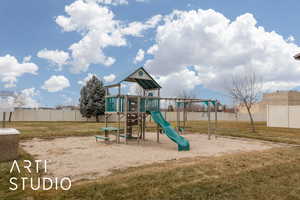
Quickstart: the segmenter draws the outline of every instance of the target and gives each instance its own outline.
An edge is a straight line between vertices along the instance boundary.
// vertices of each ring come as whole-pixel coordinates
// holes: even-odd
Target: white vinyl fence
[[[300,106],[290,106],[284,105],[280,106],[276,105],[268,105],[267,108],[267,126],[270,127],[276,127],[295,128],[300,128]]]
[[[40,110],[20,109],[16,109],[12,116],[12,121],[95,121],[95,118],[87,119],[82,117],[78,110]],[[249,121],[249,116],[246,114],[239,114],[227,113],[219,112],[217,118],[221,121]],[[188,112],[187,116],[187,120],[191,121],[206,120],[209,118],[206,112]],[[177,112],[162,112],[162,113],[168,121],[176,121],[177,116]],[[261,113],[257,114],[254,114],[254,121],[266,121],[266,115]],[[109,121],[117,121],[117,115],[112,115],[109,119]],[[212,111],[211,115],[211,119],[214,120],[215,115]],[[104,116],[100,116],[100,120],[104,122]],[[182,111],[180,117],[183,121],[183,115]],[[2,122],[2,113],[0,113],[0,119]],[[7,112],[6,119],[7,121],[9,116]]]

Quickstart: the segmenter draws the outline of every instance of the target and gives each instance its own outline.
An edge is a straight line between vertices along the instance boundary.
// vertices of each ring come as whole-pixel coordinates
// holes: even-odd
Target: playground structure
[[[212,133],[216,131],[217,125],[217,112],[218,102],[215,100],[191,98],[168,98],[159,96],[161,87],[142,66],[136,70],[124,79],[114,84],[106,86],[105,121],[106,127],[101,129],[105,132],[105,136],[96,136],[96,140],[98,139],[109,140],[109,132],[113,131],[116,132],[116,142],[120,144],[120,137],[124,138],[126,144],[129,139],[145,140],[146,130],[146,121],[147,117],[151,116],[153,120],[157,125],[156,127],[157,137],[157,142],[159,142],[160,133],[163,132],[173,141],[178,144],[178,150],[190,150],[189,141],[180,135],[184,130],[186,123],[186,107],[194,103],[203,103],[207,105],[208,119],[208,139],[211,139]],[[160,111],[162,101],[174,102],[176,107],[177,114],[176,129],[168,122],[164,118]],[[142,95],[127,95],[121,94],[121,86],[122,82],[130,82],[137,83],[142,89]],[[108,119],[113,114],[117,114],[118,127],[108,127]],[[211,106],[214,106],[215,118],[214,129],[211,124]],[[117,88],[117,95],[109,95],[112,88]],[[180,113],[182,109],[183,113],[183,126],[181,126]],[[138,128],[136,132],[134,132],[134,128]],[[123,129],[121,124],[124,123]],[[119,133],[123,130],[123,134]]]

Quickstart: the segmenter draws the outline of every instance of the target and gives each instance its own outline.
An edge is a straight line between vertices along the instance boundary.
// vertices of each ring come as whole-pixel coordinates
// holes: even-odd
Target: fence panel
[[[300,106],[289,106],[289,127],[292,128],[300,128]]]
[[[289,127],[289,110],[288,106],[281,106],[269,105],[267,111],[267,125],[270,127]]]
[[[95,121],[95,117],[88,119],[84,118],[80,113],[80,111],[76,110],[35,110],[21,109],[17,109],[12,116],[12,121]],[[239,114],[237,115],[233,113],[226,113],[218,112],[217,114],[218,120],[223,121],[249,121],[249,116],[246,114]],[[208,120],[208,114],[205,112],[187,112],[187,120],[190,121]],[[177,112],[162,112],[163,116],[165,117],[167,121],[177,121]],[[254,114],[255,121],[266,121],[266,114],[260,113],[258,114]],[[110,116],[109,121],[113,122],[117,120],[117,116],[118,115],[114,114]],[[214,120],[215,116],[215,112],[211,112],[211,120]],[[183,121],[183,112],[180,112],[180,120]],[[104,122],[104,116],[100,116],[100,121]],[[0,113],[0,120],[2,120],[2,113]],[[8,120],[9,113],[6,118]],[[124,117],[120,120],[124,121]],[[149,116],[146,120],[150,120]],[[298,122],[293,122],[294,124]],[[293,113],[290,114],[293,115]]]

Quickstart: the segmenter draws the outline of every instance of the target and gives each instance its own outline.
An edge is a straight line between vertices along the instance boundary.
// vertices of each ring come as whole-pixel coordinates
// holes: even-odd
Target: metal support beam
[[[208,102],[208,112],[207,110],[208,114],[208,139],[211,140],[211,119],[210,112],[211,114],[210,110],[211,112],[210,106],[210,102]]]
[[[117,139],[117,144],[121,143],[120,142],[120,137],[121,121],[120,115],[121,111],[121,100],[120,96],[121,92],[121,85],[119,85],[118,88],[118,100],[117,98],[118,102],[118,109],[117,107],[118,111],[117,109],[118,117],[118,124]]]
[[[159,143],[159,133],[160,135],[159,130],[159,125],[157,123],[157,143]]]
[[[215,112],[215,128],[214,133],[216,139],[217,137],[217,133],[218,119],[218,115],[217,117],[218,113],[218,104],[216,101],[214,109],[215,108],[214,110]]]
[[[126,95],[124,100],[125,108],[124,106],[125,112],[125,127],[124,134],[125,138],[124,136],[125,140],[125,144],[127,144],[127,135],[128,123],[127,125],[128,119],[128,98]]]
[[[3,112],[3,118],[2,127],[5,128],[5,125],[6,121],[5,123],[6,119],[6,112]]]

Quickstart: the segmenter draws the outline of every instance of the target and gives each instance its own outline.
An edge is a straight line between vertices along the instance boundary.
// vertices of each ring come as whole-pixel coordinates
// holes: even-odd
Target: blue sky
[[[142,29],[139,36],[127,34],[123,36],[127,44],[109,45],[101,48],[106,58],[110,57],[114,58],[114,62],[105,67],[104,61],[93,62],[89,63],[87,69],[74,73],[70,70],[76,59],[81,59],[78,55],[75,59],[71,56],[72,52],[69,48],[72,44],[77,43],[85,37],[88,31],[96,30],[101,32],[102,28],[94,26],[83,31],[79,28],[71,31],[66,31],[67,27],[57,23],[57,16],[71,17],[66,11],[65,7],[72,4],[76,0],[29,0],[25,1],[13,0],[3,0],[0,7],[0,72],[6,74],[6,65],[1,65],[1,59],[8,55],[17,59],[20,64],[25,56],[31,56],[30,60],[23,63],[32,63],[38,67],[34,74],[25,72],[18,75],[12,86],[6,87],[5,75],[0,76],[0,90],[22,91],[26,89],[34,88],[34,94],[28,94],[42,106],[52,106],[77,102],[81,86],[78,81],[83,80],[89,73],[96,74],[100,77],[115,75],[117,79],[131,72],[139,66],[148,65],[147,69],[157,77],[162,85],[167,88],[172,86],[176,89],[176,81],[171,77],[180,77],[177,72],[188,73],[195,79],[195,83],[187,82],[178,88],[184,88],[188,83],[188,90],[200,97],[221,99],[225,103],[231,102],[223,96],[218,88],[220,81],[214,81],[213,78],[206,80],[205,74],[209,76],[223,78],[228,72],[221,74],[216,73],[218,66],[222,64],[213,62],[200,62],[183,55],[182,59],[186,66],[181,65],[172,71],[172,67],[166,68],[166,73],[160,73],[158,69],[164,71],[165,62],[171,60],[174,54],[172,45],[168,46],[162,44],[171,44],[157,35],[159,26],[164,26],[168,23],[162,20],[176,9],[183,12],[172,18],[170,23],[187,16],[192,11],[212,9],[215,13],[219,13],[232,22],[246,13],[251,13],[257,21],[255,27],[262,26],[265,34],[274,31],[285,40],[287,44],[273,36],[279,46],[283,45],[282,49],[287,49],[275,53],[290,55],[298,49],[300,33],[297,23],[299,16],[300,5],[294,0],[280,1],[272,1],[246,0],[242,1],[232,0],[225,1],[215,0],[146,0],[142,2],[130,0],[124,5],[117,5],[105,4],[100,1],[91,3],[99,7],[105,7],[114,14],[113,19],[118,21],[124,26],[128,26],[133,21],[145,24],[153,16],[160,15],[161,19],[153,27]],[[288,75],[268,74],[267,79],[268,85],[272,85],[273,90],[280,89],[296,89],[299,85],[296,77],[289,79]],[[70,55],[69,61],[62,65],[62,70],[58,70],[57,64],[36,54],[43,49],[63,51]],[[54,91],[42,85],[53,76],[65,77],[69,83],[65,88]],[[133,63],[140,48],[145,52],[155,43],[159,44],[159,50],[152,54],[145,54],[141,61]],[[260,60],[254,54],[251,58],[252,49],[248,48],[250,58],[243,57],[239,59],[253,59],[252,64]],[[267,43],[265,38],[258,41],[265,44],[264,49],[268,49],[272,42]],[[173,27],[169,26],[162,32],[161,36],[172,30],[176,24],[175,22]],[[292,73],[298,70],[296,62],[288,71]],[[199,65],[198,69],[186,71],[190,65]],[[186,27],[179,25],[178,31],[182,34]],[[282,68],[269,66],[270,70],[281,71]],[[166,91],[165,95],[174,96],[176,91],[170,92]],[[272,61],[261,60],[266,65],[272,65]],[[289,60],[283,68],[288,68],[293,61]],[[210,66],[210,71],[204,68],[205,63]],[[206,15],[197,12],[197,18]],[[190,51],[183,48],[182,54]],[[197,40],[194,34],[190,40]],[[171,37],[176,37],[172,33],[167,33]],[[218,18],[214,13],[211,18]],[[190,44],[186,47],[194,49]],[[282,56],[282,60],[290,58]],[[243,68],[247,68],[248,64],[244,64]],[[268,68],[261,73],[267,73]],[[199,38],[206,35],[199,34]],[[238,44],[241,40],[234,40]],[[208,57],[201,57],[202,61]],[[182,35],[180,38],[189,38]],[[248,16],[245,21],[252,18]],[[180,43],[186,44],[185,40]],[[84,1],[85,4],[92,4]],[[220,44],[220,48],[225,47]],[[163,57],[164,54],[170,54]],[[16,66],[15,70],[19,70]]]

